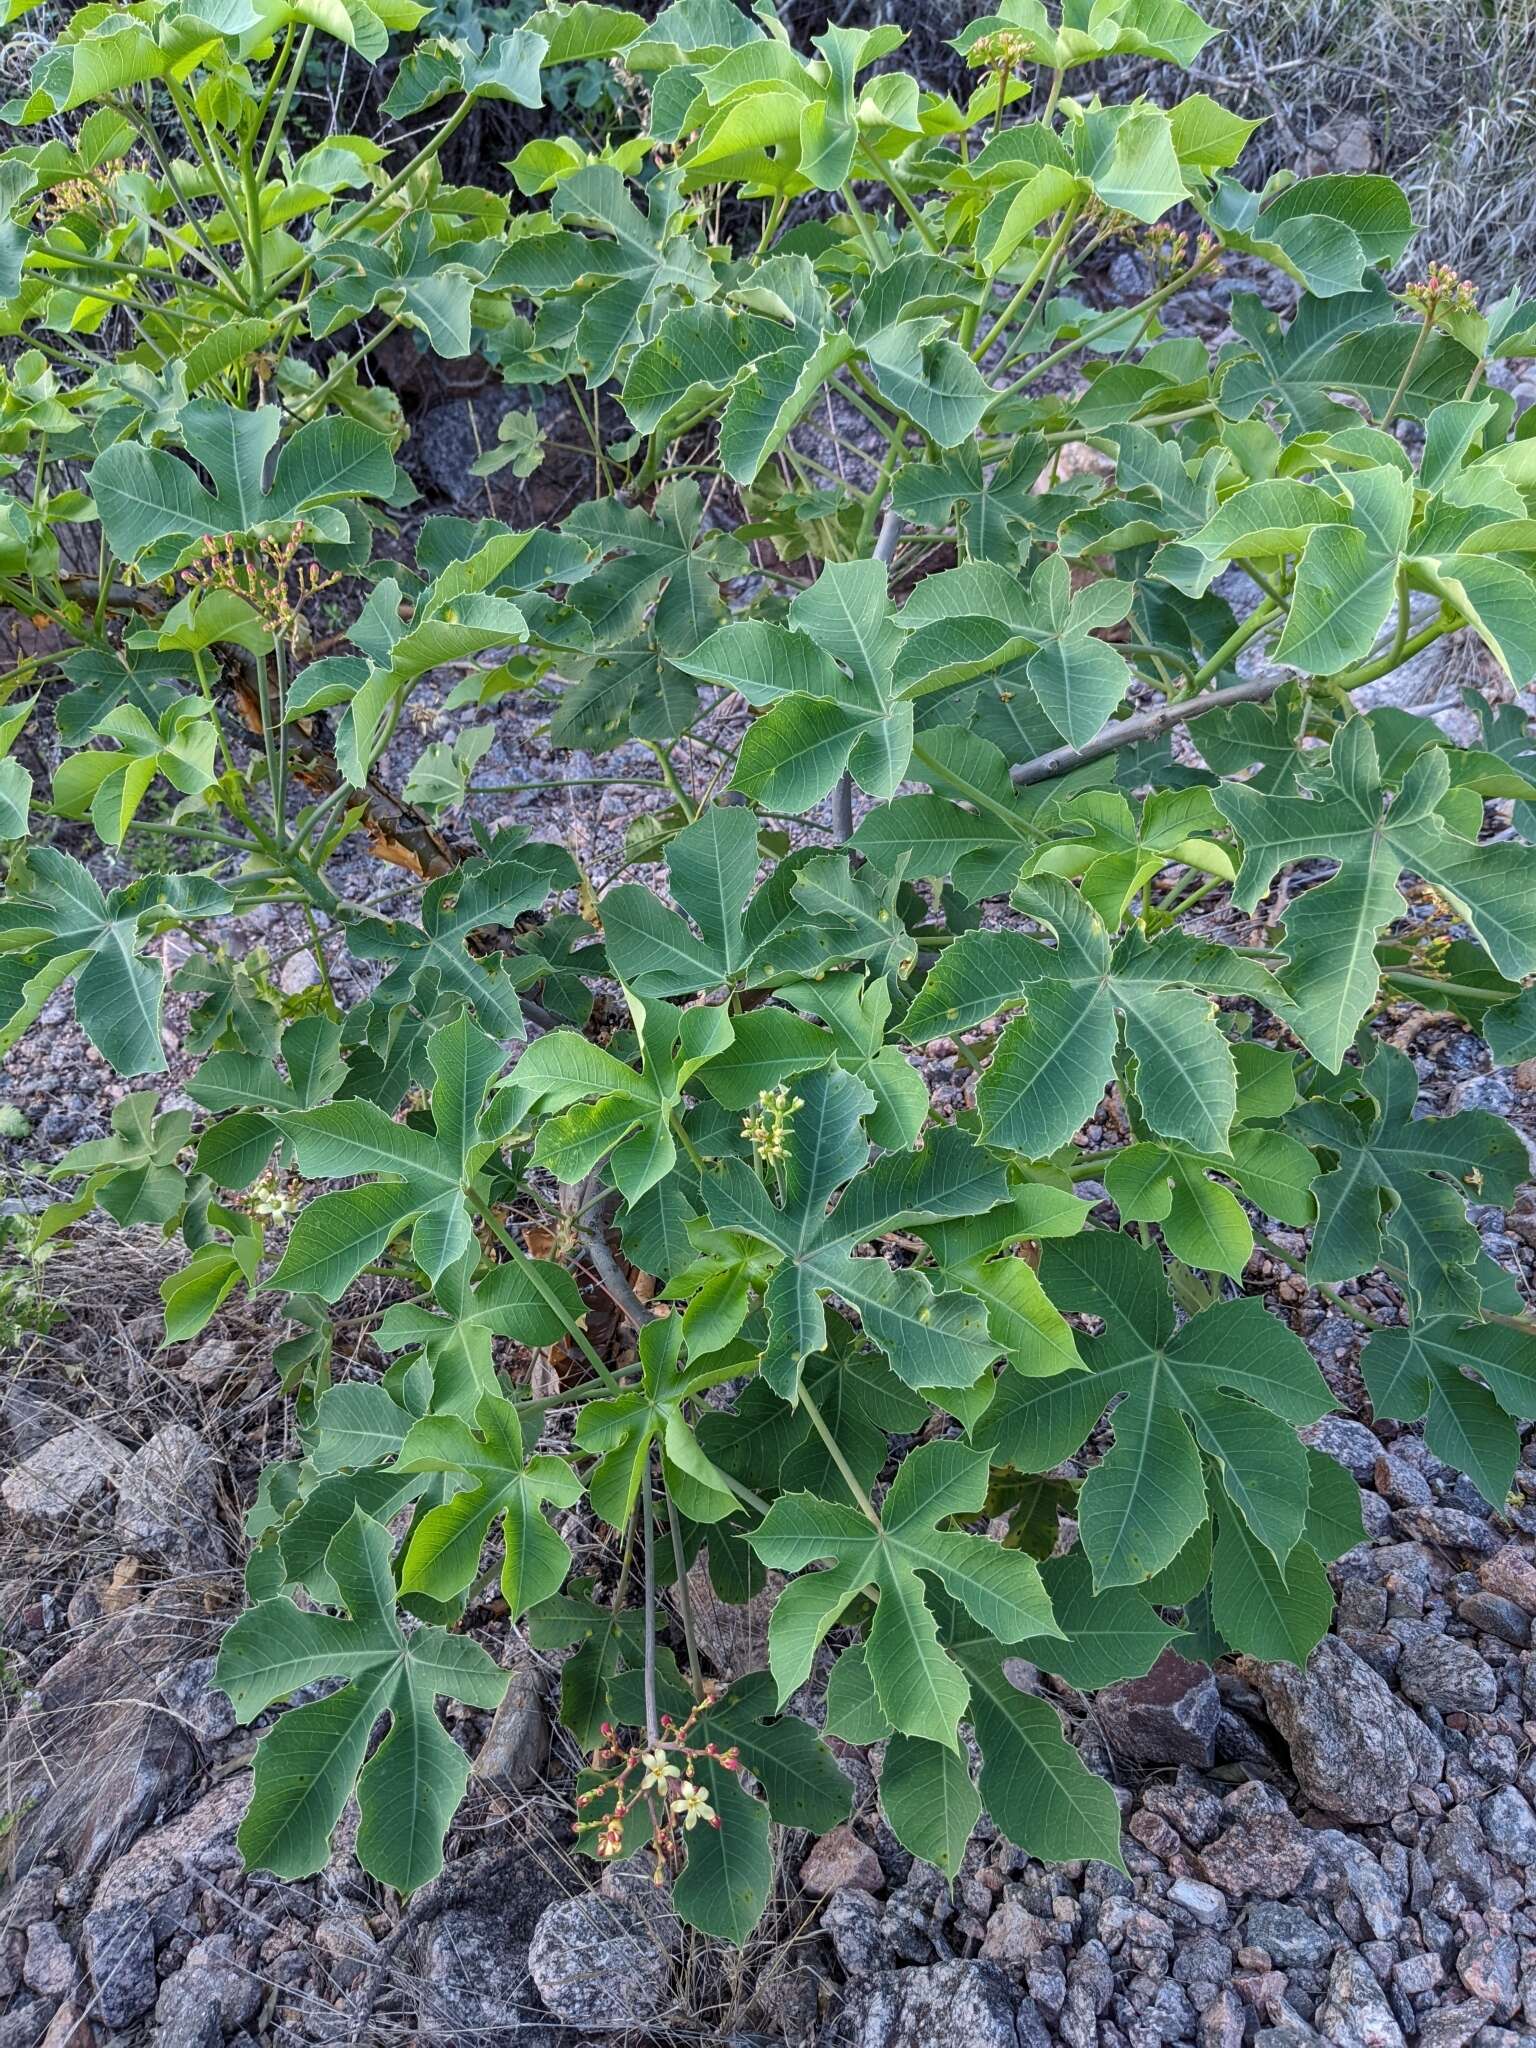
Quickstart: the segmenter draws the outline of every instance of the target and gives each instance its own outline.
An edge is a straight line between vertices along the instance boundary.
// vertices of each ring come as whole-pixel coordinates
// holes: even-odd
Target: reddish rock
[[[813,1896],[824,1897],[845,1888],[851,1887],[875,1893],[884,1887],[884,1875],[876,1852],[846,1824],[836,1828],[815,1843],[801,1865],[799,1875],[802,1888]]]
[[[1212,1674],[1206,1667],[1190,1663],[1170,1649],[1163,1652],[1146,1676],[1103,1689],[1095,1704],[1103,1734],[1117,1754],[1130,1762],[1151,1766],[1182,1763],[1208,1769],[1214,1761],[1216,1732],[1221,1714],[1221,1702]]]

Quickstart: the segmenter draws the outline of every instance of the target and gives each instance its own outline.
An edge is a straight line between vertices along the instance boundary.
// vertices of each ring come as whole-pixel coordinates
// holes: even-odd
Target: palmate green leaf
[[[1410,870],[1455,902],[1503,974],[1517,981],[1536,971],[1536,850],[1517,843],[1481,845],[1448,823],[1442,803],[1451,782],[1447,755],[1439,747],[1419,754],[1388,801],[1372,729],[1364,718],[1350,719],[1333,738],[1326,771],[1304,771],[1313,796],[1269,795],[1226,781],[1214,792],[1217,807],[1239,833],[1245,850],[1234,897],[1250,911],[1281,869],[1299,860],[1330,858],[1340,863],[1334,878],[1294,900],[1287,908],[1284,945],[1290,961],[1278,976],[1296,1029],[1320,1064],[1336,1072],[1378,990],[1375,939],[1402,910],[1400,874]]]
[[[850,844],[885,872],[925,877],[952,876],[956,890],[969,902],[1012,890],[1026,860],[1040,848],[1048,822],[1057,822],[1070,791],[1097,772],[1091,767],[1078,777],[1015,792],[1004,754],[987,740],[959,727],[943,726],[924,736],[920,771],[932,785],[932,795],[900,796],[871,810],[861,822]]]
[[[427,1051],[434,1077],[432,1133],[394,1122],[371,1102],[346,1101],[306,1111],[275,1113],[274,1122],[295,1147],[300,1171],[310,1178],[367,1178],[360,1186],[320,1195],[301,1211],[273,1284],[335,1301],[365,1265],[376,1259],[394,1237],[410,1227],[413,1256],[432,1282],[464,1256],[474,1237],[466,1192],[496,1142],[483,1132],[481,1114],[487,1090],[506,1059],[503,1049],[463,1015],[433,1033]]]
[[[585,1405],[576,1428],[576,1443],[599,1458],[586,1488],[594,1512],[614,1529],[625,1529],[635,1509],[654,1447],[659,1449],[669,1497],[692,1522],[718,1522],[736,1511],[737,1502],[725,1479],[702,1450],[685,1411],[686,1404],[741,1372],[745,1356],[738,1347],[710,1354],[706,1362],[683,1364],[683,1317],[675,1316],[648,1323],[640,1333],[641,1386],[634,1390]]]
[[[429,884],[420,901],[419,925],[396,919],[362,918],[349,927],[348,949],[360,959],[389,961],[389,970],[374,992],[373,1004],[384,1007],[424,997],[429,977],[436,991],[461,998],[491,1035],[504,1040],[521,1040],[526,1034],[516,990],[504,966],[469,950],[475,934],[512,927],[519,917],[542,906],[551,890],[575,878],[568,857],[558,848],[530,847],[508,856],[481,855]]]
[[[1528,1332],[1505,1325],[1478,1323],[1452,1315],[1425,1317],[1408,1329],[1373,1331],[1362,1355],[1361,1367],[1375,1412],[1402,1422],[1425,1418],[1425,1441],[1437,1456],[1467,1474],[1493,1508],[1499,1509],[1507,1497],[1519,1456],[1519,1430],[1532,1411],[1536,1388],[1536,1341]]]
[[[164,1071],[167,1064],[160,1031],[164,973],[160,957],[142,958],[142,949],[155,934],[190,920],[223,915],[232,905],[225,889],[201,876],[149,876],[105,895],[82,864],[54,848],[33,845],[11,872],[5,899],[0,904],[0,1050],[8,1049],[36,1020],[49,996],[73,976],[76,1020],[115,1073],[126,1076]]]
[[[521,1420],[511,1402],[489,1394],[478,1405],[473,1432],[454,1415],[430,1414],[415,1423],[399,1448],[399,1469],[462,1475],[466,1486],[416,1520],[402,1556],[399,1581],[403,1593],[421,1592],[440,1602],[450,1602],[475,1580],[488,1530],[499,1519],[504,1550],[500,1582],[513,1621],[561,1589],[572,1562],[569,1549],[542,1512],[546,1503],[569,1508],[579,1499],[582,1486],[573,1468],[563,1458],[530,1455]]]
[[[570,1273],[550,1261],[530,1259],[521,1254],[493,1267],[477,1284],[473,1277],[480,1255],[476,1246],[438,1277],[433,1292],[441,1313],[419,1301],[392,1303],[373,1332],[373,1340],[384,1353],[409,1352],[424,1359],[432,1380],[432,1412],[474,1423],[481,1398],[500,1392],[492,1355],[492,1339],[505,1337],[531,1350],[548,1348],[579,1327],[586,1309]]]
[[[343,1677],[344,1687],[283,1715],[258,1748],[251,1801],[238,1838],[246,1862],[285,1878],[307,1877],[324,1865],[342,1809],[355,1788],[362,1817],[356,1845],[359,1860],[372,1875],[408,1894],[441,1870],[443,1837],[467,1784],[470,1760],[437,1719],[433,1700],[439,1693],[479,1708],[495,1708],[506,1690],[507,1676],[476,1643],[424,1625],[404,1635],[395,1616],[395,1589],[387,1531],[359,1511],[339,1531],[326,1553],[326,1568],[338,1589],[345,1616],[302,1611],[284,1596],[262,1602],[242,1615],[224,1637],[215,1677],[242,1724],[306,1686]],[[366,1763],[369,1736],[382,1715],[390,1716],[390,1733]]]
[[[1385,1259],[1403,1268],[1422,1314],[1477,1310],[1481,1300],[1481,1239],[1464,1214],[1469,1203],[1512,1204],[1530,1169],[1522,1138],[1502,1119],[1486,1111],[1460,1111],[1447,1118],[1415,1116],[1418,1076],[1409,1057],[1389,1045],[1376,1045],[1356,1092],[1366,1098],[1359,1111],[1330,1100],[1306,1100],[1288,1115],[1285,1126],[1323,1159],[1323,1170],[1312,1185],[1319,1211],[1307,1262],[1310,1276],[1332,1283],[1370,1271]]]
[[[548,1032],[523,1055],[508,1084],[520,1122],[540,1113],[533,1157],[567,1185],[578,1183],[606,1159],[615,1184],[630,1204],[637,1202],[670,1173],[677,1155],[671,1120],[679,1113],[685,1088],[697,1070],[729,1048],[735,1026],[725,1007],[701,1006],[681,1011],[659,1001],[643,1002],[631,991],[628,997],[642,1047],[639,1072],[573,1031]]]
[[[1092,1692],[1113,1682],[1145,1675],[1178,1632],[1158,1616],[1141,1590],[1123,1586],[1095,1590],[1090,1562],[1080,1543],[1064,1556],[1047,1558],[1040,1568],[1062,1638],[1032,1638],[1011,1646],[1012,1654],[1036,1664],[1081,1691]]]
[[[1150,944],[1134,929],[1113,948],[1100,920],[1069,884],[1049,877],[1022,885],[1012,900],[1058,935],[1055,948],[1013,932],[969,933],[947,948],[902,1022],[903,1033],[916,1043],[964,1032],[1009,1006],[1026,1003],[1025,1014],[1006,1026],[976,1094],[986,1141],[1040,1159],[1064,1144],[1094,1113],[1111,1076],[1120,1019],[1127,1049],[1136,1062],[1138,1095],[1152,1129],[1202,1150],[1225,1152],[1237,1093],[1231,1049],[1215,1024],[1208,992],[1247,993],[1274,1004],[1280,997],[1271,976],[1227,949],[1199,943],[1176,931]]]
[[[1039,1380],[1005,1374],[983,1428],[1006,1461],[1024,1470],[1045,1470],[1081,1447],[1115,1395],[1125,1395],[1114,1413],[1115,1444],[1086,1480],[1078,1506],[1082,1540],[1098,1587],[1137,1584],[1168,1566],[1207,1520],[1201,1454],[1216,1459],[1228,1490],[1257,1539],[1281,1562],[1300,1538],[1305,1504],[1305,1458],[1295,1428],[1326,1413],[1332,1397],[1303,1345],[1255,1299],[1217,1304],[1176,1329],[1158,1255],[1121,1236],[1098,1232],[1044,1247],[1040,1282],[1057,1309],[1103,1317],[1104,1334],[1081,1345],[1088,1370]]]
[[[833,1067],[803,1075],[783,1165],[784,1201],[776,1205],[756,1175],[739,1159],[727,1158],[702,1188],[711,1222],[767,1245],[781,1260],[764,1296],[770,1332],[761,1370],[770,1388],[791,1399],[802,1363],[827,1341],[823,1296],[830,1295],[857,1312],[866,1335],[910,1387],[968,1388],[997,1354],[980,1304],[958,1293],[935,1293],[926,1275],[914,1267],[894,1268],[881,1257],[856,1257],[856,1248],[902,1223],[934,1221],[997,1205],[1007,1191],[1000,1168],[961,1131],[935,1131],[920,1152],[892,1154],[862,1171],[869,1147],[859,1121],[874,1104],[862,1083]],[[842,1198],[829,1217],[827,1203],[841,1186]]]
[[[954,1442],[935,1442],[909,1453],[887,1495],[878,1524],[859,1512],[803,1494],[781,1496],[748,1541],[768,1566],[793,1571],[829,1559],[830,1568],[792,1580],[778,1599],[770,1626],[770,1661],[781,1702],[806,1681],[819,1642],[866,1585],[876,1587],[879,1603],[865,1642],[869,1673],[882,1709],[896,1730],[956,1750],[969,1692],[966,1679],[940,1646],[935,1620],[924,1593],[924,1578],[931,1574],[991,1635],[1008,1641],[1026,1633],[1053,1634],[1055,1627],[1034,1561],[982,1538],[934,1526],[951,1516],[975,1516],[986,1497],[987,1460]]]
[[[1316,1164],[1306,1145],[1280,1131],[1236,1128],[1228,1157],[1201,1155],[1179,1145],[1138,1142],[1113,1155],[1104,1171],[1105,1187],[1125,1223],[1158,1222],[1169,1251],[1187,1265],[1240,1278],[1254,1248],[1253,1226],[1237,1197],[1212,1175],[1232,1180],[1248,1199],[1270,1216],[1299,1228],[1312,1222],[1316,1212],[1311,1190]]]
[[[189,449],[211,481],[211,491],[188,462],[167,450],[121,440],[103,451],[91,467],[87,480],[112,552],[150,576],[162,575],[195,555],[204,537],[287,529],[299,518],[320,541],[346,541],[350,531],[343,506],[350,500],[387,497],[395,490],[395,466],[388,439],[349,419],[327,417],[301,428],[278,452],[268,485],[266,471],[280,432],[282,416],[276,406],[243,413],[213,400],[195,400],[184,408],[181,425]]]
[[[175,1164],[191,1133],[191,1117],[185,1110],[156,1115],[158,1097],[146,1090],[126,1094],[111,1110],[111,1136],[74,1146],[50,1172],[50,1179],[86,1174],[88,1181],[80,1199],[88,1210],[93,1200],[119,1224],[145,1223],[166,1224],[181,1211],[187,1197],[187,1179]],[[38,1224],[41,1237],[52,1235],[50,1209]]]
[[[283,1033],[280,1051],[287,1075],[277,1075],[269,1063],[255,1055],[231,1050],[217,1053],[206,1060],[186,1086],[191,1099],[205,1109],[230,1112],[204,1131],[198,1145],[197,1167],[223,1188],[244,1189],[265,1168],[282,1135],[271,1113],[309,1109],[329,1100],[344,1084],[348,1071],[339,1053],[341,1029],[326,1017],[311,1017],[293,1022]]]

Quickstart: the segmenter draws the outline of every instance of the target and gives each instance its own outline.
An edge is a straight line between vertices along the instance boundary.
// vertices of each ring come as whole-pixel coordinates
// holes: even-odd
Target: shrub
[[[263,1738],[242,1846],[288,1877],[315,1870],[355,1786],[367,1869],[406,1892],[433,1876],[469,1766],[435,1704],[500,1699],[489,1596],[564,1663],[561,1716],[589,1757],[576,1828],[599,1857],[652,1845],[694,1925],[742,1940],[766,1899],[769,1820],[823,1830],[847,1810],[848,1786],[792,1700],[825,1676],[827,1728],[884,1747],[881,1804],[911,1851],[952,1872],[980,1808],[1032,1855],[1118,1859],[1118,1809],[1012,1659],[1085,1690],[1146,1670],[1165,1646],[1303,1660],[1331,1615],[1326,1563],[1361,1536],[1354,1486],[1296,1433],[1333,1403],[1308,1349],[1247,1276],[1261,1245],[1366,1324],[1365,1385],[1497,1503],[1509,1487],[1536,1359],[1514,1284],[1484,1253],[1467,1204],[1508,1204],[1528,1167],[1520,1136],[1489,1112],[1416,1117],[1416,1070],[1372,1025],[1403,1001],[1453,1012],[1507,1062],[1536,1052],[1536,790],[1523,720],[1481,699],[1476,745],[1357,693],[1463,627],[1515,685],[1536,670],[1536,441],[1486,369],[1536,345],[1536,306],[1477,300],[1443,265],[1391,289],[1414,224],[1385,177],[1236,178],[1250,124],[1198,93],[1169,109],[1076,95],[1078,68],[1122,55],[1187,65],[1208,35],[1184,0],[1006,5],[959,36],[974,87],[962,105],[895,67],[899,30],[828,28],[807,54],[724,0],[677,0],[654,21],[582,0],[480,42],[416,38],[413,0],[144,5],[78,11],[6,114],[30,139],[0,157],[8,295],[0,584],[20,645],[0,734],[0,830],[15,846],[0,923],[0,1014],[10,1044],[69,982],[79,1026],[120,1075],[164,1073],[162,939],[187,936],[193,1114],[134,1091],[59,1170],[81,1185],[38,1224],[39,1246],[93,1205],[185,1244],[165,1291],[167,1340],[192,1338],[241,1287],[285,1295],[303,1456],[268,1470],[250,1523],[249,1610],[227,1635],[219,1676],[243,1720],[317,1686]],[[379,552],[409,508],[398,414],[366,377],[369,353],[396,328],[569,395],[591,438],[592,494],[554,529],[414,518],[414,566]],[[388,786],[414,688],[452,668],[457,708],[542,703],[554,743],[598,754],[638,737],[659,763],[632,847],[668,880],[593,890],[569,849],[471,820],[486,725],[428,748],[399,796]],[[551,132],[512,163],[515,195],[443,182],[439,152],[480,101],[538,107],[551,73],[615,64],[647,125],[600,152]],[[375,60],[406,38],[387,104],[417,138],[404,162],[350,133],[291,150],[292,93],[319,35]],[[780,1572],[766,1672],[712,1681],[690,1622],[689,1569],[701,1555],[719,1598],[745,1600]],[[221,934],[274,907],[312,935],[319,984],[291,1000]],[[1287,319],[1241,289],[1219,349],[1162,321],[1224,263],[1293,288]],[[357,831],[422,886],[415,918],[375,916],[333,887],[338,849]],[[332,1379],[331,1309],[367,1270],[396,1283],[368,1333],[381,1373]],[[1098,313],[1072,288],[1088,255],[1129,244],[1153,280],[1141,303]],[[580,1500],[622,1556],[616,1583],[570,1574]],[[42,795],[17,748],[46,712],[64,752]],[[141,871],[107,890],[72,852],[93,838]],[[536,419],[487,456],[538,463]],[[1349,1291],[1370,1273],[1399,1306],[1382,1318]],[[683,754],[714,763],[702,798],[677,773]]]

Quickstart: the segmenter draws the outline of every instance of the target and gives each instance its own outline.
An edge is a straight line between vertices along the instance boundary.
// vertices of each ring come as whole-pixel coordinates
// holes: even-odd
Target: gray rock
[[[822,1910],[819,1926],[830,1940],[839,1965],[850,1979],[874,1977],[888,1959],[881,1930],[881,1907],[869,1891],[850,1888],[835,1892],[828,1898]]]
[[[262,1976],[239,1957],[233,1935],[222,1931],[193,1944],[176,1979],[190,1984],[214,1998],[223,2028],[236,2028],[252,2020],[262,2003],[266,1987]]]
[[[1383,1449],[1380,1440],[1360,1422],[1331,1414],[1297,1432],[1305,1444],[1318,1450],[1349,1471],[1362,1485],[1370,1482]]]
[[[1444,1768],[1444,1750],[1435,1736],[1394,1697],[1379,1676],[1336,1637],[1324,1637],[1302,1672],[1288,1665],[1244,1661],[1242,1667],[1262,1692],[1271,1720],[1288,1744],[1292,1767],[1306,1797],[1323,1810],[1358,1822],[1385,1821],[1407,1807],[1409,1789],[1416,1784],[1438,1784]]]
[[[52,1921],[40,1920],[28,1927],[22,1971],[22,1981],[27,1989],[41,1996],[63,1999],[75,1989],[79,1974],[73,1953]]]
[[[1464,2048],[1494,2016],[1494,2007],[1474,1999],[1453,2007],[1444,2007],[1421,2018],[1416,2048]]]
[[[1321,1966],[1338,1944],[1337,1939],[1300,1908],[1288,1903],[1263,1901],[1253,1905],[1246,1915],[1245,1932],[1248,1945],[1264,1950],[1283,1968]]]
[[[1171,1650],[1164,1650],[1146,1676],[1106,1687],[1097,1697],[1096,1710],[1101,1731],[1115,1753],[1129,1762],[1149,1766],[1183,1763],[1206,1769],[1214,1762],[1216,1733],[1223,1709],[1214,1678],[1206,1667],[1190,1663]]]
[[[1314,2016],[1317,2030],[1335,2048],[1404,2048],[1404,2036],[1383,1989],[1363,1958],[1353,1948],[1343,1947],[1336,1952],[1330,1970],[1325,1999]]]
[[[222,2048],[225,2032],[217,1996],[211,1985],[197,1973],[182,1971],[165,1981],[156,2000],[154,2025],[150,2037],[152,2048]]]
[[[547,1765],[550,1751],[550,1730],[548,1714],[539,1692],[536,1671],[525,1659],[514,1660],[508,1690],[496,1712],[474,1767],[476,1777],[515,1790],[525,1790],[535,1784]]]
[[[10,2004],[0,2015],[0,2048],[36,2048],[43,2038],[55,2013],[56,2005],[52,1998],[34,1998]]]
[[[451,502],[484,506],[484,481],[472,473],[471,466],[482,451],[496,448],[499,422],[513,404],[513,393],[503,386],[433,407],[417,423],[411,435],[412,461]]]
[[[839,2030],[848,2048],[934,2048],[941,2043],[965,2044],[965,2048],[1046,2048],[1049,2038],[1032,2001],[1021,1997],[1003,1974],[988,1963],[950,1960],[927,1967],[884,1972],[856,1994]]]
[[[1224,1925],[1228,1917],[1227,1902],[1221,1891],[1213,1885],[1188,1877],[1180,1877],[1170,1886],[1168,1896],[1176,1904],[1181,1907],[1201,1926],[1216,1927]]]
[[[107,1494],[125,1463],[128,1454],[117,1441],[94,1427],[79,1426],[55,1435],[11,1471],[0,1485],[0,1495],[10,1515],[29,1530],[42,1536],[57,1532]]]
[[[117,1538],[129,1554],[176,1569],[219,1570],[228,1564],[228,1546],[217,1516],[218,1463],[200,1433],[184,1424],[170,1424],[151,1437],[122,1469],[118,1479]]]
[[[1518,1866],[1536,1865],[1536,1816],[1524,1795],[1512,1784],[1493,1793],[1483,1804],[1481,1811],[1483,1830],[1489,1846],[1496,1852]]]
[[[106,2025],[123,2029],[152,2009],[156,2000],[155,1944],[149,1915],[143,1904],[134,1903],[95,1909],[87,1914],[82,1925],[82,1951],[95,1990],[97,2007]]]
[[[1416,1633],[1405,1643],[1398,1669],[1398,1683],[1403,1694],[1421,1705],[1434,1707],[1442,1712],[1491,1713],[1497,1705],[1498,1688],[1495,1674],[1471,1644],[1428,1629]]]
[[[137,1902],[154,1908],[187,1879],[232,1890],[244,1866],[236,1843],[236,1832],[250,1799],[251,1776],[241,1771],[224,1780],[180,1816],[142,1836],[106,1870],[96,1888],[92,1903],[100,1909]]]
[[[558,2048],[560,2029],[547,2025],[528,1965],[526,1948],[508,1940],[508,1926],[500,1915],[475,1909],[455,1909],[444,1912],[429,1923],[422,1966],[423,1985],[419,2016],[425,2036],[501,2035],[516,2030],[518,2048]]]
[[[1457,1615],[1474,1629],[1522,1649],[1531,1645],[1531,1617],[1514,1601],[1493,1593],[1478,1591],[1457,1600]]]
[[[1400,1507],[1394,1513],[1394,1521],[1399,1532],[1410,1540],[1447,1549],[1459,1550],[1486,1557],[1501,1548],[1501,1539],[1486,1520],[1450,1506]]]
[[[681,1928],[669,1907],[659,1900],[643,1902],[634,1895],[617,1900],[591,1894],[551,1904],[540,1916],[528,1952],[528,1969],[547,2010],[564,2022],[597,2030],[629,2028],[660,2013],[670,2000]]]

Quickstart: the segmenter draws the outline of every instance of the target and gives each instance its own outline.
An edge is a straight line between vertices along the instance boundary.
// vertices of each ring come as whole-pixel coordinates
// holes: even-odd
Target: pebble
[[[1216,1927],[1224,1925],[1229,1917],[1227,1901],[1217,1886],[1188,1877],[1180,1877],[1170,1886],[1168,1896],[1173,1902],[1181,1907],[1201,1926]]]
[[[845,1824],[834,1829],[815,1843],[801,1864],[799,1874],[800,1886],[813,1897],[825,1897],[846,1887],[874,1893],[883,1889],[885,1882],[883,1869],[875,1849],[857,1835],[849,1825]]]

